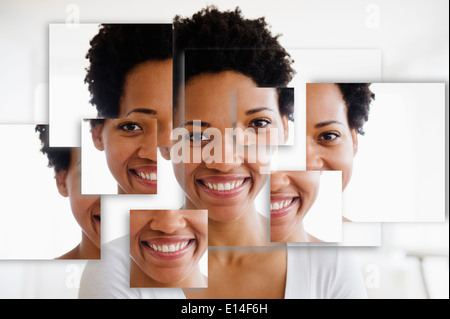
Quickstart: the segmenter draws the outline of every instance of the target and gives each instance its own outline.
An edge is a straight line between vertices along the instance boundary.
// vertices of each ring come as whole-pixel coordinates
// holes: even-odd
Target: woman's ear
[[[357,129],[352,129],[351,132],[352,139],[353,145],[353,156],[355,156],[357,154],[358,150],[358,133]]]
[[[171,159],[170,153],[170,149],[172,148],[168,147],[160,147],[159,150],[160,148],[161,155],[162,155],[164,159],[169,160]]]
[[[92,138],[94,145],[98,150],[102,151],[104,150],[103,135],[102,136],[103,128],[103,124],[96,124],[96,125],[91,127],[91,132]]]
[[[68,197],[69,194],[67,184],[67,175],[68,171],[67,170],[63,170],[55,174],[56,183],[59,193],[64,197]]]

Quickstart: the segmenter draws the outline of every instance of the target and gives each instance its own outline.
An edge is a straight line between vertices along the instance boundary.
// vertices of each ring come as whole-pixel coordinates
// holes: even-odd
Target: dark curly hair
[[[90,43],[91,46],[86,56],[91,65],[86,69],[87,73],[84,82],[87,83],[91,96],[90,103],[97,107],[98,117],[107,118],[117,118],[119,114],[120,99],[123,93],[123,87],[126,76],[134,67],[141,63],[151,60],[161,61],[172,58],[173,51],[172,40],[172,24],[102,24],[98,34],[94,36]]]
[[[371,102],[375,99],[375,95],[370,89],[371,83],[337,83],[340,90],[342,92],[343,98],[347,107],[347,116],[350,128],[353,129],[357,129],[358,133],[364,135],[363,125],[368,120]]]
[[[53,167],[56,173],[63,171],[67,171],[69,169],[71,158],[71,152],[72,148],[68,147],[49,147],[49,125],[36,125],[35,132],[39,132],[39,138],[41,142],[41,152],[45,155],[47,155],[48,161],[48,167]]]
[[[191,78],[204,73],[218,73],[224,71],[236,71],[249,77],[260,87],[270,87],[277,88],[279,99],[279,107],[281,115],[287,115],[293,120],[293,95],[290,90],[279,90],[290,82],[295,74],[292,66],[293,61],[288,53],[280,44],[278,40],[280,35],[273,36],[268,25],[263,17],[255,20],[244,19],[239,8],[232,11],[221,12],[214,6],[208,6],[192,16],[192,18],[182,18],[178,15],[174,19],[174,106],[177,106],[177,97],[182,80],[182,76],[184,71],[184,81],[188,82]]]

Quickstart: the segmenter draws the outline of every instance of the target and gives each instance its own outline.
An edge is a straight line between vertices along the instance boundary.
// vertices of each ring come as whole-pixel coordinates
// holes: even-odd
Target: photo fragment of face
[[[207,287],[206,277],[201,273],[199,263],[208,248],[208,218],[206,210],[130,210],[130,287],[175,287],[194,288]]]
[[[99,150],[105,152],[106,161],[110,171],[118,185],[118,194],[157,194],[157,120],[152,118],[146,118],[136,117],[133,112],[128,118],[110,119],[105,119],[99,124],[92,128],[92,136],[95,147]]]
[[[237,88],[236,93],[236,107],[235,112],[236,116],[235,125],[236,144],[242,146],[250,146],[254,145],[265,146],[272,146],[283,145],[289,135],[288,124],[289,116],[280,114],[279,99],[278,93],[276,88],[260,87],[255,88],[251,87],[249,88]]]
[[[61,196],[68,198],[72,214],[82,231],[81,242],[73,249],[57,257],[57,259],[100,259],[101,237],[101,203],[100,196],[96,195],[83,195],[81,192],[81,148],[77,147],[49,147],[49,125],[36,125],[34,131],[39,132],[39,138],[41,142],[41,152],[46,155],[48,162],[48,167],[52,168],[57,189]]]
[[[338,86],[333,83],[307,83],[306,90],[306,136],[307,170],[338,170],[342,171],[342,188],[344,190],[350,181],[353,168],[353,159],[357,151],[357,130],[350,128],[347,116],[347,108],[341,92]]]
[[[63,171],[56,174],[57,187],[61,195],[69,198],[71,209],[76,220],[82,229],[84,234],[94,246],[100,249],[101,243],[101,198],[97,195],[83,195],[81,192],[81,161],[80,148],[71,148],[71,155],[70,164],[67,171]]]
[[[185,135],[180,137],[177,143],[181,142],[184,151],[184,156],[180,164],[174,164],[176,175],[180,177],[184,175],[184,179],[179,181],[184,184],[185,192],[190,205],[196,208],[209,210],[209,218],[218,222],[229,222],[238,219],[240,215],[254,205],[254,199],[268,178],[268,174],[260,174],[269,168],[269,156],[260,157],[254,156],[252,161],[248,160],[248,154],[236,151],[236,143],[232,133],[235,129],[236,92],[238,87],[257,87],[249,77],[233,71],[226,71],[214,74],[202,74],[194,77],[186,83],[185,92],[184,119],[177,124],[183,131]]]
[[[172,130],[172,58],[161,61],[152,60],[139,64],[128,73],[126,77],[120,102],[120,109],[119,118],[152,118],[157,119],[157,132],[158,136],[157,147],[171,147],[170,135]]]
[[[319,192],[320,180],[320,171],[272,171],[270,178],[270,227],[271,241],[278,242],[306,242],[311,241],[304,229],[303,224],[304,219],[316,200]]]
[[[205,208],[209,210],[209,217],[216,222],[231,222],[240,218],[245,212],[254,207],[255,199],[270,175],[270,159],[279,144],[283,144],[288,134],[288,117],[280,114],[277,89],[268,87],[260,87],[249,77],[237,71],[228,70],[219,72],[204,72],[189,78],[184,85],[184,97],[181,93],[175,113],[174,146],[171,151],[171,157],[178,182],[184,187],[187,199],[187,205],[194,208]],[[185,53],[187,57],[196,50],[190,50]]]

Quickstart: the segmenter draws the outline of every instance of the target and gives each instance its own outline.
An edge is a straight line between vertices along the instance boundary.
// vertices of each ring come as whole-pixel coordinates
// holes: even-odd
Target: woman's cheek
[[[342,171],[342,189],[344,190],[346,186],[347,186],[351,178],[353,167],[353,157],[350,152],[346,151],[342,151],[341,154],[334,154],[332,162],[330,166],[331,171],[332,170],[338,170]]]
[[[114,139],[106,145],[105,149],[107,162],[113,176],[117,178],[126,167],[125,166],[126,159],[126,155],[129,151],[128,150],[128,145],[120,142],[114,143]]]

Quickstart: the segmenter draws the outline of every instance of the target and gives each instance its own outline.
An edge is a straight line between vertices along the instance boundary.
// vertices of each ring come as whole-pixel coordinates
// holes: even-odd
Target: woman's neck
[[[58,259],[100,259],[101,255],[100,249],[92,242],[84,232],[82,232],[82,237],[81,241],[77,246],[67,253],[57,258]]]
[[[264,246],[271,245],[269,235],[269,219],[258,213],[254,205],[253,205],[245,211],[236,219],[228,222],[220,222],[209,218],[208,223],[208,246]],[[186,209],[198,209],[187,198],[186,200]],[[208,214],[214,215],[212,212],[208,211]]]
[[[305,231],[304,227],[303,222],[300,222],[295,228],[293,232],[282,240],[284,242],[309,242],[309,238],[307,233]]]
[[[260,214],[256,211],[248,211],[238,219],[227,223],[219,222],[209,219],[208,230],[208,242],[209,246],[265,246],[270,244],[269,238],[268,219]]]

